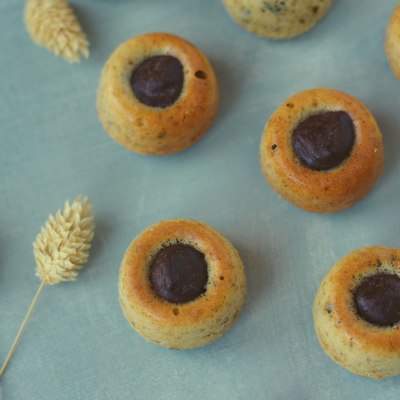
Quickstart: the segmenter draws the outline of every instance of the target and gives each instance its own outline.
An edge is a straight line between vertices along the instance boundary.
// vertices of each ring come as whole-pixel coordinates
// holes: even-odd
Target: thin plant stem
[[[44,285],[44,280],[43,280],[35,296],[26,316],[15,339],[10,351],[0,371],[0,378],[4,371],[12,354],[20,336],[29,317],[32,310],[41,291]]]

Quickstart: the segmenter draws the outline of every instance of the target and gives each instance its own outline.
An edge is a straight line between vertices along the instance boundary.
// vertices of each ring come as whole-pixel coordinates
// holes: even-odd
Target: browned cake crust
[[[140,335],[151,342],[168,348],[187,349],[198,347],[210,343],[227,331],[237,317],[244,301],[245,291],[245,277],[242,263],[236,250],[225,237],[204,223],[185,219],[173,219],[160,222],[148,228],[136,237],[127,250],[121,264],[118,284],[121,307],[127,320]],[[170,303],[159,298],[152,289],[149,277],[149,272],[153,259],[163,246],[177,243],[188,244],[204,254],[208,267],[208,281],[205,293],[191,302],[180,304]]]
[[[385,52],[391,69],[396,78],[400,81],[400,1],[395,8],[390,18],[387,26],[384,47]]]
[[[400,276],[400,250],[378,246],[360,248],[352,252],[335,263],[322,280],[316,293],[313,308],[314,327],[320,344],[329,357],[348,370],[363,376],[377,379],[400,374],[400,329],[399,324],[389,327],[380,327],[369,323],[357,315],[353,299],[353,292],[363,278],[379,272],[393,274]]]
[[[178,152],[192,145],[202,137],[212,122],[218,110],[219,98],[218,84],[212,68],[203,54],[193,45],[181,38],[174,35],[163,33],[151,33],[135,37],[123,43],[111,54],[104,67],[101,76],[97,96],[97,111],[104,128],[114,140],[129,150],[142,154],[159,155],[164,155]],[[177,100],[170,106],[166,108],[152,107],[141,103],[136,97],[131,87],[130,82],[132,71],[147,58],[157,55],[170,55],[176,57],[182,64],[184,71],[184,80],[182,92]]]
[[[287,100],[278,107],[266,124],[261,140],[259,156],[262,171],[269,184],[280,196],[294,205],[310,212],[334,212],[347,208],[362,199],[372,188],[379,176],[383,168],[383,153],[382,138],[378,127],[373,117],[363,104],[354,98],[342,92],[330,89],[312,89],[298,93]],[[307,117],[324,111],[344,111],[351,117],[355,131],[355,140],[353,148],[349,156],[338,166],[326,171],[315,171],[303,165],[295,153],[292,141],[292,134],[297,125]]]

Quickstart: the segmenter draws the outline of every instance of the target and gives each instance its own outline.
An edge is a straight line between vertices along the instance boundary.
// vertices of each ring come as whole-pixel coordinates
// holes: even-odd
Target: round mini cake
[[[152,155],[164,155],[178,152],[192,145],[202,137],[209,127],[217,113],[219,101],[219,92],[217,80],[212,68],[205,56],[194,46],[180,37],[164,33],[151,33],[135,37],[123,43],[111,54],[102,71],[97,96],[97,112],[105,130],[116,142],[128,149],[137,153]]]
[[[120,268],[118,285],[120,304],[126,318],[133,328],[143,337],[151,342],[168,348],[181,349],[190,349],[207,344],[215,340],[228,330],[238,316],[244,301],[245,291],[245,277],[242,263],[237,251],[224,236],[204,223],[185,219],[173,219],[160,222],[146,229],[134,239],[124,255]]]
[[[305,0],[291,1],[271,0],[267,1],[261,0],[222,0],[226,10],[236,23],[246,30],[258,36],[270,39],[288,39],[299,35],[309,30],[325,15],[333,0]]]
[[[313,308],[314,327],[320,344],[328,356],[340,365],[352,372],[367,377],[378,379],[400,374],[400,250],[378,246],[361,248],[352,252],[335,263],[322,280],[316,293]]]
[[[400,81],[400,1],[395,8],[390,18],[387,26],[384,47],[385,52],[391,69],[396,78]]]
[[[365,197],[377,180],[383,168],[383,153],[382,138],[378,127],[373,117],[361,102],[346,94],[332,89],[310,89],[294,95],[279,106],[266,124],[261,140],[259,155],[261,169],[270,186],[284,199],[296,206],[310,212],[334,212],[347,208]]]

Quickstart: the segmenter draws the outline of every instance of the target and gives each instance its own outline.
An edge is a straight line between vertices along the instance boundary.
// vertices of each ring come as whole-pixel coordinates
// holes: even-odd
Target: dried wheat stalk
[[[78,62],[82,54],[88,59],[89,53],[88,49],[89,43],[73,11],[65,0],[28,0],[25,7],[25,23],[28,31],[34,42],[39,45],[45,47],[56,55],[59,55],[69,62]]]
[[[36,270],[36,275],[43,279],[9,353],[0,371],[1,376],[8,362],[36,301],[42,289],[45,284],[54,284],[62,281],[75,280],[77,272],[88,259],[88,251],[94,232],[93,216],[89,217],[92,206],[88,205],[86,196],[81,202],[81,196],[78,196],[71,206],[67,200],[63,211],[58,211],[55,218],[51,215],[34,243],[34,253],[37,265]]]

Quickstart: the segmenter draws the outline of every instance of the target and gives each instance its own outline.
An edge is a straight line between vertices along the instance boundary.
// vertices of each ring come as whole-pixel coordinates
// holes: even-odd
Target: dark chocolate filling
[[[208,279],[208,268],[203,254],[191,246],[182,244],[175,244],[164,248],[157,254],[150,268],[150,281],[154,291],[160,298],[169,302],[178,304],[188,302],[194,300],[204,292]]]
[[[342,163],[349,155],[353,147],[355,138],[352,120],[346,112],[342,111],[330,111],[323,113],[312,115],[307,118],[298,125],[294,130],[292,137],[295,152],[303,164],[307,167],[313,170],[328,170],[336,167]]]
[[[134,93],[138,100],[149,106],[165,108],[173,104],[179,97],[182,91],[184,76],[182,64],[177,58],[167,55],[158,55],[145,59],[133,72],[131,78],[131,85]]]
[[[392,326],[400,322],[400,279],[397,275],[385,274],[382,273],[365,278],[357,288],[354,293],[354,301],[357,312],[361,318],[373,324],[381,327]]]

